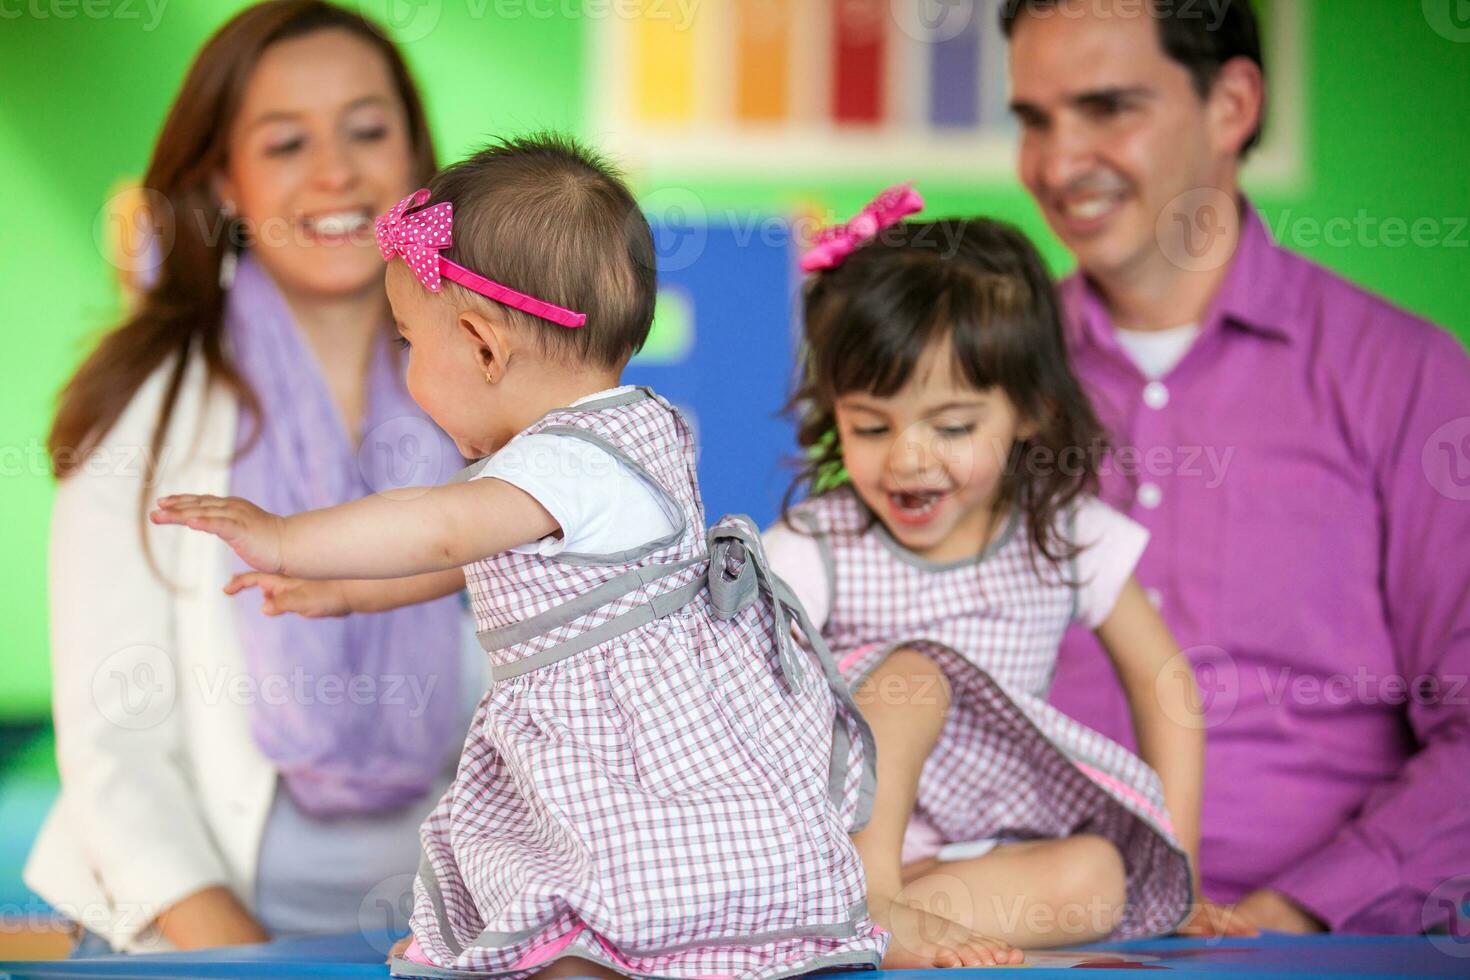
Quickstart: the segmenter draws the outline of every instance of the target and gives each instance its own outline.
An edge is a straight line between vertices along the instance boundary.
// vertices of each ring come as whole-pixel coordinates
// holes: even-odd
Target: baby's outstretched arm
[[[241,498],[186,495],[160,497],[149,518],[156,524],[177,524],[219,536],[250,566],[261,571],[307,579],[390,579],[446,571],[558,532],[558,522],[529,494],[501,480],[489,478],[436,487],[393,490],[328,508],[286,516],[272,514]]]
[[[262,612],[271,616],[292,613],[307,618],[341,617],[352,613],[379,612],[433,600],[462,590],[466,584],[461,567],[442,571],[395,579],[335,579],[309,580],[263,572],[249,572],[235,575],[222,590],[227,594],[234,595],[253,587],[261,589]]]

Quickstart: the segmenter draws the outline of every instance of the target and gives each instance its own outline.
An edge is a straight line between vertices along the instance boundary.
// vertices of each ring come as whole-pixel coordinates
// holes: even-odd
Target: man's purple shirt
[[[1245,203],[1241,240],[1195,344],[1167,376],[1150,384],[1119,346],[1102,300],[1079,274],[1061,284],[1071,358],[1116,448],[1104,471],[1102,497],[1148,528],[1153,536],[1136,572],[1196,668],[1207,738],[1201,862],[1206,895],[1229,902],[1256,888],[1278,889],[1338,931],[1412,933],[1448,917],[1448,907],[1426,909],[1426,897],[1445,879],[1470,873],[1470,360],[1456,339],[1274,244],[1255,211]],[[1128,710],[1115,675],[1091,633],[1075,628],[1063,644],[1051,699],[1059,708],[1126,744],[1134,745]]]

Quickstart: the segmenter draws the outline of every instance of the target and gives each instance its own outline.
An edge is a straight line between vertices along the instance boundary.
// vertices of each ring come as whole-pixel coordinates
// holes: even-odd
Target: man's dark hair
[[[1265,73],[1262,55],[1258,20],[1250,0],[1147,0],[1157,23],[1161,47],[1168,56],[1188,70],[1200,99],[1208,97],[1223,65],[1238,57],[1247,58]],[[1072,5],[1078,0],[1005,0],[1000,15],[1002,30],[1007,38],[1011,38],[1020,16],[1028,13],[1049,12],[1060,6]],[[1259,124],[1241,149],[1240,156],[1243,160],[1260,141],[1261,129]]]
[[[507,317],[537,330],[547,352],[605,367],[622,367],[644,344],[652,322],[656,293],[655,253],[649,224],[618,171],[604,158],[569,137],[547,132],[499,140],[430,180],[430,204],[451,200],[454,206],[454,242],[446,257],[524,293],[588,315],[584,327],[564,328],[509,307],[501,307]]]

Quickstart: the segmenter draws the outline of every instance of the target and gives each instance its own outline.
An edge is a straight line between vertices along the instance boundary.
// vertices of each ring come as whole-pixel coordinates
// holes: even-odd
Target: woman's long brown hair
[[[73,474],[110,431],[146,379],[173,357],[174,361],[151,440],[140,507],[140,523],[156,482],[156,465],[179,394],[191,346],[197,343],[205,361],[209,384],[223,384],[237,396],[246,412],[258,415],[261,405],[222,346],[224,293],[219,284],[220,261],[237,233],[215,199],[210,182],[226,163],[229,134],[251,74],[266,49],[279,41],[329,29],[345,30],[373,45],[386,61],[404,106],[415,179],[425,182],[435,169],[434,151],[419,93],[398,50],[375,25],[353,12],[320,0],[269,0],[246,9],[224,25],[202,48],[189,70],[158,137],[142,185],[147,200],[170,213],[151,215],[150,225],[170,224],[172,244],[163,250],[154,281],[120,325],[106,334],[64,387],[47,443],[54,475],[61,480]]]

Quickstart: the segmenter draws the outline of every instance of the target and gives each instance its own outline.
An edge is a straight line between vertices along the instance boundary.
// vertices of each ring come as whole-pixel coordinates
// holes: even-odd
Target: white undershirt
[[[1114,331],[1119,345],[1145,376],[1151,380],[1160,379],[1171,371],[1189,350],[1200,332],[1199,324],[1186,324],[1178,327],[1151,331],[1131,330],[1119,328]]]
[[[519,553],[553,556],[563,552],[571,554],[609,555],[639,547],[671,533],[682,520],[672,503],[639,472],[599,445],[573,435],[545,432],[518,436],[505,445],[474,478],[496,478],[515,486],[535,498],[559,524],[560,533],[509,549]],[[623,386],[580,398],[572,406],[628,391],[632,386]]]

